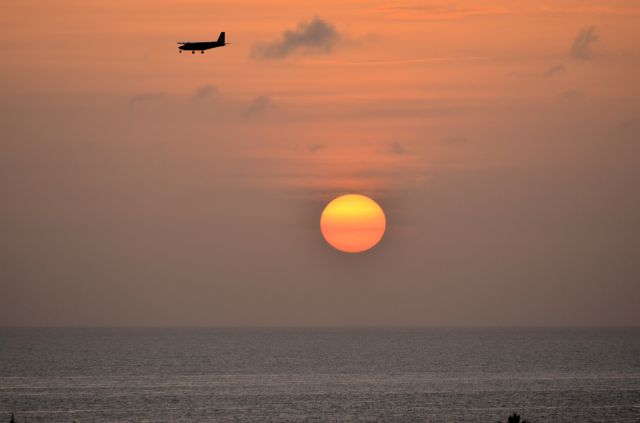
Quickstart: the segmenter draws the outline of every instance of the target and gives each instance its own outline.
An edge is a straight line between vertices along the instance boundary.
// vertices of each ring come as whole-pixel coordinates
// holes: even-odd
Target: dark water
[[[376,421],[413,422],[496,422],[515,410],[534,422],[640,422],[640,329],[272,329],[0,329],[0,421],[7,421],[12,408],[21,422],[238,422],[311,421],[315,422]]]

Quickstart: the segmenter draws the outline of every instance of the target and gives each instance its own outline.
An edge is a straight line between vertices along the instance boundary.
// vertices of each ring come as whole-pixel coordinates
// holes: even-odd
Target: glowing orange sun
[[[339,251],[351,253],[363,252],[372,248],[380,241],[384,234],[386,226],[385,214],[380,206],[372,199],[363,195],[355,194],[348,194],[337,197],[326,206],[322,213],[320,221],[321,232],[328,243]]]

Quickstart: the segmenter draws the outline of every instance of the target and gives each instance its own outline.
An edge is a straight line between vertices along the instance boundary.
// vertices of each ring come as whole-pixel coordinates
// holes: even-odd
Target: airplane
[[[225,43],[225,32],[221,32],[219,36],[217,41],[195,42],[179,42],[176,44],[180,44],[179,49],[180,54],[184,50],[188,50],[195,54],[195,51],[200,51],[202,55],[205,50],[224,46],[231,43]]]

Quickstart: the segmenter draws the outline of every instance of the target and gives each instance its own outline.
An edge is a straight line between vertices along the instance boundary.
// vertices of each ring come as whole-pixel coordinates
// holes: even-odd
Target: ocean
[[[71,329],[1,328],[0,333],[0,422],[9,420],[12,410],[18,422],[415,422],[497,422],[516,412],[532,422],[640,422],[640,328],[567,329],[533,328],[324,329],[76,328]]]

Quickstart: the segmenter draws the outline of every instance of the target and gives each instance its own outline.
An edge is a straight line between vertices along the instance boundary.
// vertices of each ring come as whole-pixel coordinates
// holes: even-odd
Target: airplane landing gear
[[[192,51],[192,54],[195,54],[195,51]]]
[[[182,53],[182,50],[179,50],[179,53]]]
[[[204,51],[201,51],[201,54],[204,54]]]

